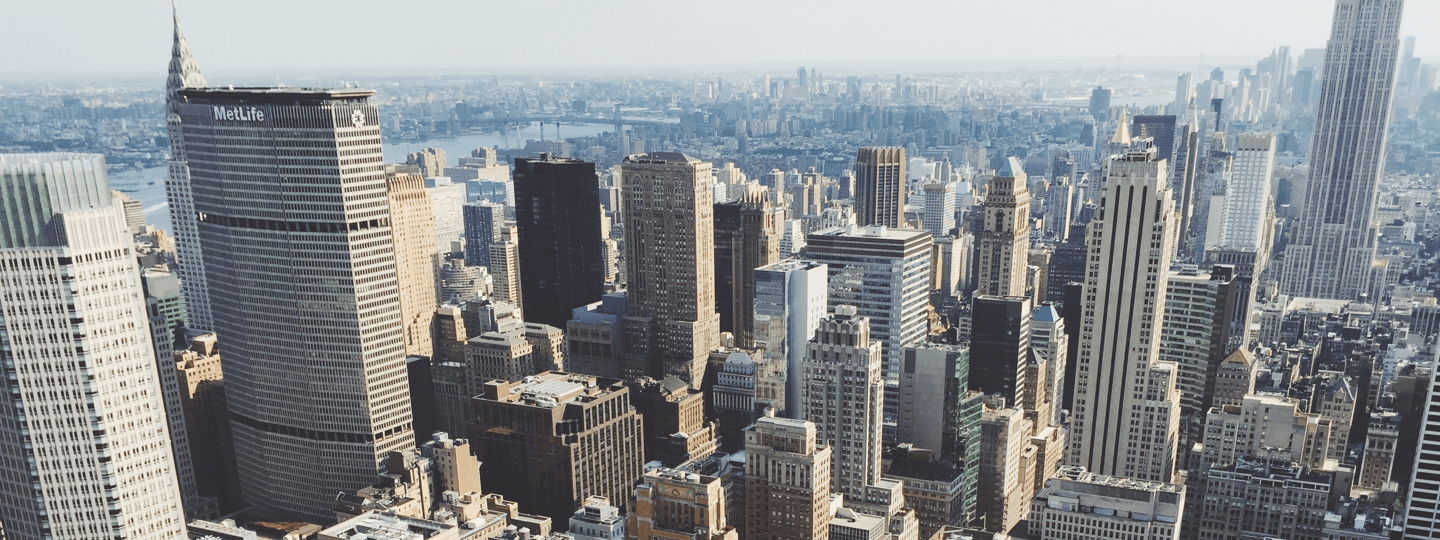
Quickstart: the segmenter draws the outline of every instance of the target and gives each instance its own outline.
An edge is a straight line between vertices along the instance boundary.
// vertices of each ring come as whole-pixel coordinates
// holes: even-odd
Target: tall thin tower
[[[978,240],[978,283],[975,295],[1008,296],[1025,296],[1029,247],[1029,213],[1031,198],[1023,168],[1016,158],[1007,158],[990,183],[983,207],[984,221]]]
[[[0,422],[6,434],[0,442],[0,517],[6,538],[13,540],[85,540],[101,538],[186,539],[185,520],[140,277],[120,200],[111,197],[104,160],[99,154],[0,154],[0,246],[0,341],[7,376],[0,379]]]
[[[858,150],[855,166],[855,200],[857,224],[861,226],[878,225],[889,227],[899,227],[903,226],[906,188],[906,155],[903,147],[863,147]]]
[[[1167,167],[1147,138],[1134,140],[1129,151],[1110,158],[1101,209],[1087,227],[1090,272],[1086,276],[1075,391],[1070,463],[1100,474],[1173,483],[1180,411],[1176,365],[1158,361],[1160,318],[1164,312],[1167,272],[1172,258],[1178,222],[1167,181]]]
[[[166,120],[170,144],[170,159],[167,163],[166,195],[176,243],[178,270],[188,312],[187,325],[192,328],[213,331],[214,327],[204,263],[198,233],[189,168],[185,154],[183,125],[179,112],[179,90],[186,88],[205,88],[207,84],[185,38],[176,12],[174,16],[174,38],[167,79]]]
[[[709,164],[684,154],[660,152],[627,156],[621,166],[625,203],[626,269],[629,280],[622,342],[621,375],[625,377],[674,375],[698,387],[711,348],[719,344],[719,315],[715,309],[714,270],[713,194]]]
[[[279,515],[314,520],[331,520],[334,495],[372,484],[388,453],[414,446],[405,363],[405,331],[377,110],[368,100],[374,91],[283,88],[181,89],[178,111],[185,126],[185,148],[208,281],[227,285],[210,289],[215,328],[224,351],[225,387],[243,500]]]
[[[1286,295],[1350,300],[1372,291],[1372,267],[1375,263],[1377,225],[1374,220],[1378,194],[1378,180],[1383,171],[1386,139],[1400,47],[1399,32],[1404,0],[1336,0],[1331,37],[1327,44],[1312,145],[1309,155],[1309,188],[1293,237],[1286,250],[1279,291]]]

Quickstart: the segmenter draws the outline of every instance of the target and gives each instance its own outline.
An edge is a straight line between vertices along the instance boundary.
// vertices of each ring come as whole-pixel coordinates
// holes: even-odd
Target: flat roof
[[[179,90],[179,94],[185,98],[204,99],[220,99],[258,101],[275,101],[280,102],[357,99],[372,97],[376,91],[368,89],[337,89],[294,87],[217,87],[215,88],[187,88]]]

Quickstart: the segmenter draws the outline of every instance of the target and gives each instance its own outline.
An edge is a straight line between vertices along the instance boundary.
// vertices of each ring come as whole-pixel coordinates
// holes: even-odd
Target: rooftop
[[[336,89],[293,87],[231,87],[193,88],[179,89],[179,95],[188,99],[242,100],[249,101],[284,102],[307,101],[351,100],[368,98],[374,95],[375,91],[366,89]]]

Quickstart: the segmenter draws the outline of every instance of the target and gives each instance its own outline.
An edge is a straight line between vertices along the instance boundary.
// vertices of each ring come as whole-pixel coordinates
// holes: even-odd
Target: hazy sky
[[[859,64],[972,65],[1002,61],[1098,59],[1157,57],[1262,57],[1276,46],[1289,44],[1294,52],[1323,46],[1328,36],[1333,1],[1325,0],[803,0],[735,0],[704,2],[678,0],[179,0],[180,16],[192,48],[207,76],[307,71],[376,74],[406,71],[468,73],[543,71],[583,68],[725,69],[742,65],[803,65],[824,70]],[[163,76],[170,49],[170,2],[159,0],[0,0],[0,77],[76,73]],[[1402,35],[1418,35],[1416,55],[1440,61],[1440,0],[1409,0]]]

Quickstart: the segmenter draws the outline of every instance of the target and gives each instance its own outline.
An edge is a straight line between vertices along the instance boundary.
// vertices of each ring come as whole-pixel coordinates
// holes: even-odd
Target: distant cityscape
[[[176,12],[166,80],[0,87],[0,540],[1270,540],[1440,539],[1440,64],[1415,56],[1417,36],[1402,36],[1405,0],[1334,0],[1329,42],[1315,50],[1280,45],[1251,65],[960,72],[731,71],[702,75],[356,77],[291,87],[207,79]]]

